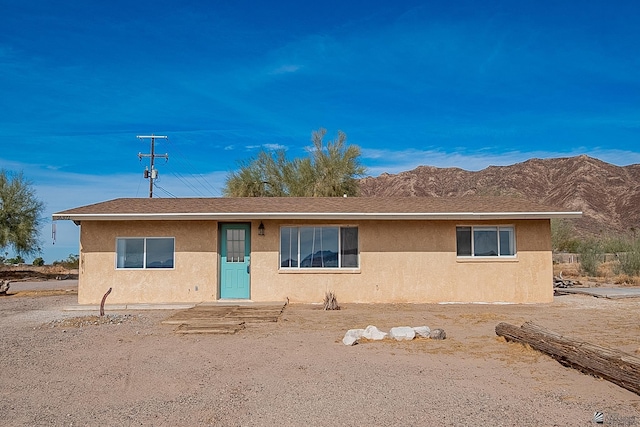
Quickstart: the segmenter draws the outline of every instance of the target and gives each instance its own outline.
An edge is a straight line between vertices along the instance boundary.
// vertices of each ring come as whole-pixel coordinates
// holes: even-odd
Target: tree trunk
[[[572,367],[584,373],[605,379],[635,393],[640,395],[640,359],[630,354],[586,342],[570,339],[530,322],[526,322],[520,327],[505,323],[499,323],[495,329],[496,334],[503,337],[508,341],[514,341],[528,344],[533,348],[549,355],[565,366]]]

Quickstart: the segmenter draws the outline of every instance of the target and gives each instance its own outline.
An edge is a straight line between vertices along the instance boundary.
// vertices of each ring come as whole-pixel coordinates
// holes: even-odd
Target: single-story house
[[[113,304],[152,303],[194,303],[223,300],[321,302],[328,291],[334,291],[339,302],[381,303],[385,302],[428,303],[450,302],[469,303],[543,303],[553,301],[553,281],[550,219],[580,217],[581,212],[550,208],[514,197],[404,198],[369,197],[302,198],[121,198],[55,213],[52,220],[73,220],[80,228],[78,304],[98,304],[108,289],[112,288],[108,303]]]

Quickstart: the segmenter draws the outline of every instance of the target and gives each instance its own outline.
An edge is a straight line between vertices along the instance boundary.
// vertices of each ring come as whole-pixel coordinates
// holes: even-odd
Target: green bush
[[[603,253],[616,253],[627,252],[632,249],[633,245],[633,241],[628,238],[619,236],[611,236],[601,240],[601,248]]]
[[[23,257],[19,255],[17,255],[13,258],[10,258],[5,260],[5,263],[8,264],[13,264],[13,265],[17,264],[21,264],[25,263],[25,261]]]
[[[575,231],[573,225],[569,220],[563,219],[551,219],[552,250],[556,252],[566,252],[573,253],[577,252],[580,244],[579,240],[575,236]]]
[[[598,276],[598,269],[602,262],[602,256],[603,254],[601,242],[594,239],[588,239],[581,244],[579,250],[581,272],[589,276]]]
[[[626,252],[620,253],[618,254],[619,264],[618,269],[618,273],[622,272],[630,276],[640,276],[640,239],[636,239]]]
[[[42,257],[38,257],[33,260],[33,265],[36,266],[43,266],[45,263],[43,258]]]
[[[54,261],[52,265],[57,266],[59,265],[64,267],[68,269],[77,269],[79,266],[79,257],[78,255],[70,254],[66,260]]]

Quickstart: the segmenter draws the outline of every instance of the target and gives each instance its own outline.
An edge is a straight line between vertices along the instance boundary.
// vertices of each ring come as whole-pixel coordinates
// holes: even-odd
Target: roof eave
[[[157,220],[206,220],[229,221],[260,219],[276,219],[291,220],[298,219],[321,220],[484,220],[507,219],[545,219],[568,218],[578,218],[582,217],[582,212],[464,212],[456,213],[452,212],[446,213],[364,213],[360,212],[350,213],[312,213],[306,212],[302,213],[254,212],[244,213],[134,213],[112,214],[53,214],[52,220],[73,220],[74,222],[86,220],[95,221]]]

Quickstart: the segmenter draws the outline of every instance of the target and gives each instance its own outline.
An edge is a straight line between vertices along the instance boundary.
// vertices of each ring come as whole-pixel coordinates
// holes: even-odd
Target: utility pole
[[[140,135],[136,137],[142,140],[146,139],[150,139],[150,154],[144,154],[139,152],[138,156],[140,160],[144,157],[150,157],[150,168],[145,168],[144,174],[144,178],[149,180],[149,198],[153,198],[153,183],[154,179],[157,179],[158,171],[154,167],[154,158],[163,158],[168,161],[168,154],[160,155],[155,154],[155,139],[168,139],[168,136],[157,136],[153,134],[149,136]]]

